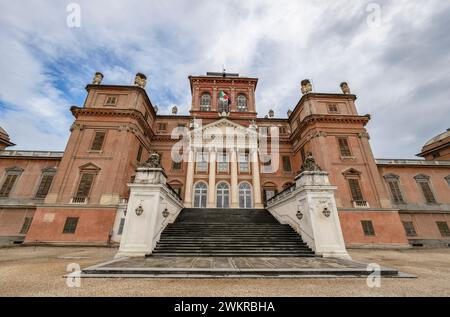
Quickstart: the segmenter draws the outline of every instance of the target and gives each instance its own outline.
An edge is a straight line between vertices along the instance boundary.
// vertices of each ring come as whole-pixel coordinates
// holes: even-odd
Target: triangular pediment
[[[85,171],[99,171],[102,169],[96,165],[92,163],[88,163],[86,164],[85,164],[79,167],[80,170]]]

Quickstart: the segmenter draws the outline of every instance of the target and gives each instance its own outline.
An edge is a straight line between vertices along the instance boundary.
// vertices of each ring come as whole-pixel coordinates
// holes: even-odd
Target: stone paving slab
[[[245,257],[170,257],[154,256],[145,258],[125,258],[103,263],[82,270],[82,277],[120,277],[175,278],[289,278],[311,278],[362,277],[367,276],[372,273],[367,271],[367,264],[354,261],[334,258],[324,258],[318,257],[308,258]],[[381,268],[382,277],[413,277],[389,268]]]

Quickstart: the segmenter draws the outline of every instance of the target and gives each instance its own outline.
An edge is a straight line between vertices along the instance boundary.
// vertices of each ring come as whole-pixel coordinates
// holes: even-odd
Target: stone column
[[[258,151],[256,150],[252,150],[250,155],[250,159],[252,163],[252,179],[254,204],[254,208],[263,208],[263,206],[261,196],[261,192],[260,175],[259,166]]]
[[[237,157],[237,153],[236,149],[231,149],[231,179],[231,208],[239,208],[238,187],[238,174]]]
[[[209,175],[208,196],[208,200],[207,204],[208,208],[215,208],[216,206],[216,193],[215,189],[216,179],[216,151],[215,149],[211,149],[209,156],[210,166],[209,171]]]
[[[185,193],[184,206],[187,208],[192,208],[192,194],[194,178],[195,164],[195,154],[194,150],[190,149],[188,157],[188,166],[186,180],[185,189]]]

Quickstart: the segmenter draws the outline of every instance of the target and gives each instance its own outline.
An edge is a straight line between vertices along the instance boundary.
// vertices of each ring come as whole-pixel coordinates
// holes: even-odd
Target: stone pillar
[[[216,150],[212,149],[209,154],[209,159],[210,163],[209,174],[208,196],[208,200],[207,204],[208,208],[215,208],[216,206],[216,185],[215,187],[216,181]]]
[[[250,159],[252,163],[252,175],[253,194],[254,208],[262,208],[264,207],[262,203],[261,192],[260,176],[259,165],[258,153],[257,150],[252,150],[250,155]]]
[[[231,208],[239,208],[238,185],[238,174],[237,157],[237,153],[236,149],[231,149],[231,201]]]
[[[144,257],[151,254],[160,238],[162,232],[169,223],[174,221],[183,207],[181,201],[166,185],[167,176],[162,168],[140,167],[137,171],[135,182],[128,185],[130,188],[130,198],[128,203],[125,223],[119,251],[115,258],[128,257]]]
[[[185,188],[185,195],[184,204],[186,208],[192,208],[192,194],[194,178],[195,164],[195,154],[194,150],[190,149],[189,151],[188,158],[188,165]]]

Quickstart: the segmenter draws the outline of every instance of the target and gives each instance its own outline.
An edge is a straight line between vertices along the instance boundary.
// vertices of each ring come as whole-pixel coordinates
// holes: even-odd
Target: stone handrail
[[[268,206],[274,203],[282,198],[286,197],[293,193],[296,189],[296,185],[295,183],[285,189],[281,192],[277,194],[268,200],[267,203]]]

